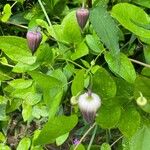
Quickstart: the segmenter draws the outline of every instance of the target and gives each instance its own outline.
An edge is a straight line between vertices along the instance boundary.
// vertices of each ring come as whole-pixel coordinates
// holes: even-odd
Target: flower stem
[[[97,124],[94,129],[93,134],[92,136],[89,144],[87,150],[90,150],[92,144],[96,134],[97,128]]]
[[[83,140],[88,134],[96,125],[96,123],[93,123],[93,124],[85,133],[82,137],[79,142],[75,147],[74,150],[77,150],[78,146],[80,145]]]
[[[150,65],[139,61],[137,60],[132,59],[130,58],[131,61],[137,64],[141,65],[145,67],[150,68]]]
[[[111,147],[116,144],[119,140],[123,138],[123,136],[120,137],[115,141],[111,144]]]

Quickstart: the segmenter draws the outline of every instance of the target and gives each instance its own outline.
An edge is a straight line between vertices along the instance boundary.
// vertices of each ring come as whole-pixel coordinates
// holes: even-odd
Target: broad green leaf
[[[121,53],[120,54],[119,56],[118,54],[118,58],[117,58],[113,56],[109,53],[105,53],[105,59],[109,66],[109,67],[113,72],[121,77],[130,83],[134,83],[134,82],[136,78],[136,73],[134,68],[131,62],[125,54]]]
[[[94,29],[99,37],[106,46],[112,53],[113,54],[115,55],[116,54],[120,51],[119,48],[119,42],[118,44],[119,38],[119,31],[117,27],[117,25],[111,17],[107,10],[103,6],[99,5],[100,6],[96,7],[92,10],[91,9],[90,16],[90,20]]]
[[[63,36],[65,41],[67,42],[77,44],[75,43],[80,43],[82,39],[81,32],[78,24],[76,19],[75,12],[76,11],[73,11],[71,12],[64,18],[62,23],[63,29]]]
[[[149,142],[150,136],[150,125],[145,125],[144,123],[143,127],[138,130],[131,139],[124,138],[124,144],[123,142],[124,147],[128,147],[128,149],[123,148],[125,149],[122,150],[149,150],[150,148]],[[127,145],[125,144],[126,142],[127,144]]]
[[[0,121],[5,121],[6,119],[6,111],[7,99],[5,97],[1,96],[0,97]]]
[[[41,132],[37,138],[34,142],[35,145],[41,145],[51,143],[53,143],[55,139],[62,135],[67,133],[71,131],[76,125],[78,121],[78,120],[77,116],[73,115],[74,116],[65,117],[67,116],[61,116],[55,117],[49,120],[46,124],[41,131]]]
[[[27,43],[26,39],[20,37],[12,36],[0,36],[0,49],[10,58],[14,61],[21,62],[26,64],[30,64],[30,65],[34,63],[35,63],[36,59],[36,57],[32,55],[27,45]]]
[[[76,73],[76,77],[75,75],[74,79],[72,83],[71,90],[73,96],[75,96],[81,92],[83,91],[84,87],[84,75],[85,71],[84,70],[80,70]]]
[[[144,67],[142,71],[141,74],[145,76],[150,77],[150,68],[145,67],[145,69]]]
[[[12,71],[18,73],[22,73],[35,70],[37,68],[40,66],[39,63],[35,63],[31,65],[20,62],[18,62],[14,67]]]
[[[148,0],[132,0],[133,3],[140,5],[145,7],[150,8],[150,1]]]
[[[109,129],[115,127],[115,126],[118,122],[120,118],[121,112],[121,108],[118,106],[113,105],[111,106],[106,106],[102,105],[98,113],[98,116],[96,117],[96,121],[99,126],[103,128],[107,128]]]
[[[143,48],[144,52],[144,55],[146,63],[150,64],[150,45],[144,45],[144,50]]]
[[[67,82],[68,84],[67,79],[65,75],[62,71],[61,69],[55,69],[53,72],[49,73],[48,74],[62,82],[64,88],[64,92],[68,91],[67,90],[67,86],[68,88],[67,84]]]
[[[145,13],[144,10],[139,7],[136,6],[128,3],[120,3],[116,5],[115,5],[112,10],[112,16],[120,22],[120,24],[135,34],[141,37],[145,38],[149,38],[150,36],[150,30],[145,26],[148,26],[150,22],[150,18],[149,18],[148,14]]]
[[[142,76],[138,76],[135,81],[135,82],[134,86],[135,85],[134,89],[135,87],[134,93],[134,97],[135,99],[139,97],[140,95],[140,91],[144,97],[148,99],[150,99],[150,91],[149,93],[150,87],[150,78]]]
[[[42,44],[38,49],[38,51],[36,53],[37,58],[36,63],[38,63],[45,64],[43,63],[50,64],[53,60],[53,54],[52,50],[48,44]]]
[[[89,52],[89,50],[87,46],[84,42],[80,42],[82,43],[78,44],[76,50],[75,48],[75,52],[72,53],[71,58],[73,60],[75,60],[84,56],[88,54]]]
[[[31,143],[31,142],[30,138],[23,137],[25,138],[21,139],[21,142],[20,140],[18,147],[17,145],[17,150],[29,150]]]
[[[8,84],[12,86],[13,88],[18,89],[25,89],[31,86],[33,82],[32,80],[19,79],[15,79],[15,80],[10,81]]]
[[[23,102],[22,107],[23,111],[22,109],[22,115],[24,122],[27,121],[29,121],[32,117],[32,106],[28,104],[24,103]]]
[[[67,133],[57,138],[56,141],[57,146],[59,146],[63,144],[67,139],[69,135],[69,133]]]
[[[32,116],[38,118],[36,119],[40,119],[40,117],[48,117],[48,113],[49,115],[48,110],[46,106],[43,106],[39,104],[38,104],[34,106],[33,105],[32,112]]]
[[[124,136],[129,138],[133,136],[136,132],[138,129],[140,125],[140,119],[141,121],[140,114],[133,108],[128,108],[130,107],[126,108],[126,110],[122,110],[121,118],[118,125],[119,130],[121,131]]]
[[[107,143],[103,143],[101,146],[101,150],[111,150],[111,146]]]
[[[44,89],[48,89],[56,87],[61,87],[62,85],[62,83],[57,79],[51,76],[40,73],[41,72],[31,71],[33,72],[29,72],[29,73],[34,80],[38,83],[40,87]]]
[[[3,150],[11,150],[10,147],[9,147],[6,145],[2,143],[0,143],[0,149]]]
[[[11,69],[9,69],[9,68],[2,65],[0,65],[0,81],[8,80],[12,79],[10,75],[11,71]]]
[[[30,105],[34,105],[41,101],[42,97],[42,94],[41,93],[37,93],[35,87],[33,86],[30,87],[25,89],[15,89],[15,90],[11,92],[11,96],[15,98],[22,99],[26,102],[26,104]]]
[[[93,79],[93,86],[92,88],[93,92],[97,93],[102,99],[105,98],[107,98],[114,97],[116,93],[116,85],[110,74],[104,69],[105,68],[100,67],[99,68],[94,75],[92,81]]]
[[[92,35],[88,34],[87,36],[86,34],[86,42],[91,51],[92,54],[100,55],[105,49],[104,49],[103,45],[100,41],[96,35]]]
[[[7,103],[7,107],[6,112],[9,113],[15,111],[15,110],[20,108],[21,103],[22,105],[22,100],[21,99],[17,99],[16,98],[12,99],[9,103],[8,105]]]
[[[50,101],[48,106],[49,108],[49,119],[54,117],[56,114],[58,110],[59,106],[60,105],[63,94],[63,91],[61,90],[59,91],[58,91],[56,95],[52,98],[51,99],[51,103]]]
[[[79,144],[76,150],[85,150],[85,147],[81,144]],[[72,145],[70,148],[70,150],[74,150],[75,146],[76,145]]]
[[[33,79],[34,80],[35,80],[42,90],[43,92],[43,98],[47,105],[50,106],[52,101],[53,101],[54,97],[58,95],[57,94],[61,91],[62,91],[62,86],[63,86],[61,81],[49,75],[46,75],[39,72],[34,71],[29,73]]]
[[[8,4],[6,4],[3,9],[1,21],[3,22],[7,22],[9,19],[12,13],[11,10],[11,6]]]
[[[0,132],[0,141],[1,143],[5,143],[6,141],[6,137],[4,136],[2,132]]]

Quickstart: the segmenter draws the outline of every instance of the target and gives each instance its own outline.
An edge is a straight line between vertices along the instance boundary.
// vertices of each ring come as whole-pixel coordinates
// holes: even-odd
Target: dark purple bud
[[[41,42],[42,38],[42,34],[38,31],[28,31],[26,36],[29,48],[32,52],[32,54],[34,54],[39,46]]]
[[[78,23],[82,30],[84,28],[86,24],[89,17],[89,10],[85,8],[80,8],[76,11],[76,15],[77,21]]]

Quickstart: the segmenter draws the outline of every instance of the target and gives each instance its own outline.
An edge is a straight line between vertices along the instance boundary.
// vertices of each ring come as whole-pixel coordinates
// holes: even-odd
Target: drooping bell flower
[[[96,114],[97,111],[101,105],[101,101],[100,97],[96,94],[88,91],[88,92],[85,93],[79,96],[78,103],[79,108],[82,113],[83,116],[87,123],[92,123],[94,121]]]
[[[36,51],[40,44],[42,39],[42,33],[41,35],[40,30],[39,32],[37,27],[36,29],[29,31],[28,31],[26,36],[29,48],[31,50],[32,54],[33,55]]]
[[[77,9],[76,14],[77,21],[81,29],[83,29],[85,26],[89,17],[89,10],[85,8],[82,7],[82,8]]]

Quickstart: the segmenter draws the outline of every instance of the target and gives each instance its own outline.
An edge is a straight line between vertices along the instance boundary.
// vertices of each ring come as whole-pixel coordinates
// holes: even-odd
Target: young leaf
[[[92,11],[91,9],[90,16],[90,20],[94,29],[99,37],[106,46],[112,53],[113,54],[115,55],[116,54],[120,51],[119,48],[119,42],[118,44],[119,38],[119,31],[116,24],[107,11],[103,6],[99,5],[99,6],[95,8]]]
[[[1,21],[3,22],[7,22],[9,19],[12,13],[11,10],[11,6],[8,4],[6,4],[3,9]]]
[[[60,116],[50,119],[46,124],[37,138],[34,142],[35,145],[42,145],[50,143],[53,143],[55,139],[62,135],[67,133],[71,131],[76,125],[78,121],[78,120],[77,116],[73,115],[74,116],[65,117],[67,116]]]
[[[136,73],[134,68],[131,62],[125,54],[121,53],[120,54],[117,58],[113,56],[109,53],[105,53],[105,59],[108,64],[110,69],[115,73],[120,76],[127,81],[131,83],[135,83],[134,82],[136,78]]]

